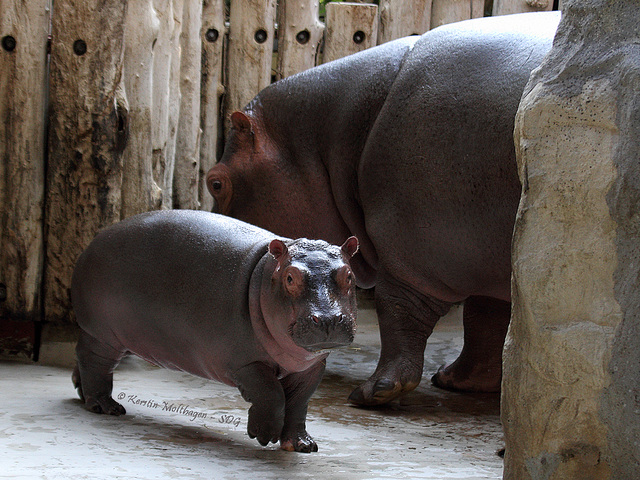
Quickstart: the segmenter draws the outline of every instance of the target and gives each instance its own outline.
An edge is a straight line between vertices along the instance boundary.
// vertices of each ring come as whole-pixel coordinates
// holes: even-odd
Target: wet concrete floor
[[[70,381],[71,369],[13,362],[0,362],[0,478],[5,479],[295,479],[498,479],[502,477],[502,460],[496,453],[502,446],[498,396],[458,394],[435,389],[428,379],[439,365],[456,358],[463,342],[459,314],[443,319],[430,339],[425,355],[425,372],[422,385],[401,400],[384,409],[363,409],[350,406],[346,400],[349,393],[375,369],[379,350],[379,340],[375,313],[369,309],[360,312],[358,333],[352,346],[332,353],[329,357],[326,376],[310,403],[307,428],[319,445],[319,452],[310,454],[283,452],[274,445],[263,447],[246,435],[247,405],[234,388],[185,374],[157,368],[137,359],[127,359],[115,373],[114,394],[127,409],[127,415],[120,417],[97,416],[82,408]]]

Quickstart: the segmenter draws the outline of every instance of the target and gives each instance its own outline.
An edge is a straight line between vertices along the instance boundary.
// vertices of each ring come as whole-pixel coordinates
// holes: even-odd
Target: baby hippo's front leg
[[[283,450],[310,453],[318,450],[317,444],[306,431],[306,418],[308,401],[320,382],[325,368],[324,360],[305,371],[288,375],[279,381],[273,369],[262,363],[256,362],[242,368],[236,372],[235,377],[243,398],[253,404],[249,411],[248,432],[249,436],[258,440],[261,445],[279,442]]]
[[[281,381],[286,397],[286,408],[284,426],[280,440],[281,448],[285,450],[309,453],[319,451],[316,443],[306,430],[306,420],[308,404],[310,398],[317,388],[325,372],[326,361],[322,360],[305,371],[286,376]]]
[[[261,445],[266,446],[269,442],[278,443],[284,423],[285,413],[285,396],[284,391],[272,368],[262,363],[256,362],[241,368],[234,374],[241,394],[246,401],[252,403],[249,413],[248,426],[247,431],[250,438],[256,438]]]

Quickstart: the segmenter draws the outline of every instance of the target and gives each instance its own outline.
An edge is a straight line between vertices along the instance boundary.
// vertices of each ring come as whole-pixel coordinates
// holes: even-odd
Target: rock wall
[[[551,52],[541,67],[534,71],[524,93],[516,119],[515,140],[523,191],[513,239],[513,305],[511,325],[505,346],[502,413],[506,441],[505,480],[640,479],[640,37],[640,2],[636,0],[567,0],[563,5],[563,17]]]

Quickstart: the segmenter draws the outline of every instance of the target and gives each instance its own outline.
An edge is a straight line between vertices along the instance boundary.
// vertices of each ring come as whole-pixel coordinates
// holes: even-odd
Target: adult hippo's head
[[[264,89],[241,111],[234,112],[230,117],[231,125],[222,158],[207,174],[207,186],[215,201],[214,211],[266,229],[276,234],[291,238],[321,239],[338,246],[347,237],[357,235],[360,242],[359,252],[351,263],[359,286],[369,288],[375,283],[376,253],[366,234],[357,200],[358,193],[356,169],[357,147],[344,149],[344,142],[334,140],[334,134],[349,135],[333,127],[330,119],[323,119],[306,104],[299,103],[306,97],[287,93],[297,83],[289,77]]]
[[[333,197],[329,176],[317,150],[299,139],[291,140],[290,136],[278,131],[273,122],[266,126],[259,105],[252,103],[242,112],[234,112],[231,116],[231,127],[222,158],[207,174],[207,186],[215,201],[214,211],[261,227],[280,235],[292,238],[322,239],[330,243],[338,244],[351,234],[342,220]]]

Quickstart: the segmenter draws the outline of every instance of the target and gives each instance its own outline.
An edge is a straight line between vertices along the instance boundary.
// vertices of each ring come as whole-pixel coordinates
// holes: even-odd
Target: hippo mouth
[[[327,342],[309,345],[304,345],[297,343],[300,346],[309,352],[314,353],[326,353],[330,350],[335,348],[347,346],[353,342],[351,341],[347,342],[340,343],[336,342]]]
[[[293,340],[298,346],[312,353],[322,353],[328,350],[349,345],[353,342],[355,335],[355,321],[350,317],[345,315],[341,315],[337,317],[325,319],[312,316],[294,322],[290,327],[290,333]]]

